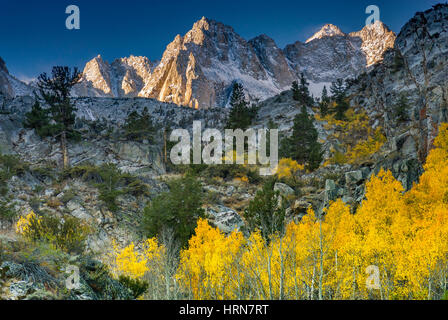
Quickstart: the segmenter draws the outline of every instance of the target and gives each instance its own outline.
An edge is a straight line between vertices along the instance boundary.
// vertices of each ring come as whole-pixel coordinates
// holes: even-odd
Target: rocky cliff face
[[[157,98],[158,100],[171,102],[197,108],[208,108],[216,105],[225,106],[230,94],[230,89],[234,81],[239,81],[246,87],[249,95],[253,98],[263,99],[278,93],[282,87],[268,72],[264,67],[251,44],[235,33],[232,27],[204,18],[194,24],[193,28],[184,37],[178,36],[172,43],[168,45],[160,63],[156,68],[150,81],[140,94],[140,96]]]
[[[326,25],[319,31],[304,43],[298,42],[287,46],[284,51],[292,67],[296,73],[304,72],[307,78],[316,83],[323,82],[331,82],[338,78],[355,78],[363,72],[367,72],[367,68],[381,61],[386,50],[394,46],[395,34],[391,31],[381,22],[376,22],[375,24],[364,27],[361,31],[348,34],[344,34],[339,28],[333,25]]]
[[[402,29],[396,40],[393,50],[388,51],[382,64],[378,64],[371,72],[360,77],[355,85],[351,90],[353,95],[352,104],[364,107],[374,120],[384,127],[391,142],[391,148],[410,156],[417,156],[423,162],[438,132],[439,123],[448,121],[447,109],[448,105],[448,79],[447,75],[448,65],[448,5],[441,4],[425,12],[417,13]],[[396,116],[396,104],[402,95],[406,96],[409,100],[407,113],[408,121],[399,121]]]
[[[74,94],[79,96],[116,97],[136,97],[146,84],[151,75],[151,62],[145,57],[141,57],[131,56],[127,58],[117,59],[110,64],[104,61],[100,55],[99,55],[87,63],[83,71],[83,76],[79,85],[74,88]]]
[[[396,37],[395,33],[390,30],[387,26],[380,21],[378,21],[373,24],[364,27],[361,31],[357,32],[350,33],[349,36],[353,38],[360,38],[362,41],[361,50],[364,54],[366,58],[367,66],[368,67],[372,66],[382,61],[385,53],[388,49],[393,48],[395,43]]]
[[[270,74],[276,79],[280,87],[286,87],[290,86],[293,81],[297,79],[297,76],[289,66],[284,51],[278,48],[274,40],[270,38],[266,35],[261,35],[249,41],[254,49],[256,54],[264,68]]]
[[[0,56],[0,97],[2,96],[6,98],[12,98],[18,96],[32,95],[35,88],[19,80],[10,74],[3,59]]]
[[[336,26],[326,25],[305,43],[297,42],[281,50],[274,40],[263,34],[247,42],[230,27],[209,19],[203,18],[194,24],[192,29],[183,36],[178,35],[167,47],[160,62],[153,69],[150,62],[145,57],[133,57],[116,60],[110,65],[98,56],[86,64],[82,82],[75,91],[78,96],[100,96],[115,97],[140,96],[192,107],[205,109],[216,106],[227,106],[233,83],[240,82],[245,87],[248,98],[252,100],[264,100],[289,88],[292,82],[303,72],[312,83],[311,91],[316,95],[320,94],[322,86],[339,78],[354,78],[382,59],[385,51],[394,45],[395,35],[383,24],[379,22],[358,32],[346,35]]]

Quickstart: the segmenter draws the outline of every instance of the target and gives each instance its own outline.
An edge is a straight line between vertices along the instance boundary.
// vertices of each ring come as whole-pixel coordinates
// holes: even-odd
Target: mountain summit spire
[[[345,33],[342,32],[340,28],[332,24],[326,24],[316,33],[310,38],[306,41],[306,43],[310,42],[316,39],[321,39],[325,37],[341,36],[345,36]]]

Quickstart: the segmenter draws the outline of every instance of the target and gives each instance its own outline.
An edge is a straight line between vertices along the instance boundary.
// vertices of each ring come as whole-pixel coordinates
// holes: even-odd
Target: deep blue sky
[[[167,44],[172,41],[177,34],[183,34],[191,28],[194,22],[205,16],[232,26],[246,40],[263,33],[273,38],[281,48],[298,40],[304,41],[327,22],[338,26],[345,32],[358,31],[364,26],[366,17],[365,9],[368,5],[375,4],[381,9],[381,20],[396,32],[418,11],[423,11],[435,4],[447,0],[352,0],[340,1],[310,0],[306,1],[294,0],[169,0],[165,1],[147,0],[67,0],[0,0],[0,55],[5,61],[10,72],[21,79],[34,78],[41,72],[50,70],[52,65],[65,65],[83,67],[86,62],[100,53],[107,61],[132,54],[146,56],[152,60],[159,60]],[[65,28],[65,8],[71,4],[79,5],[81,13],[81,30],[70,31]]]

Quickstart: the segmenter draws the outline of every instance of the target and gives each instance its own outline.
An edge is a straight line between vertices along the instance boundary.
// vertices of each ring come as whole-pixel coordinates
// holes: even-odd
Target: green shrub
[[[123,192],[119,190],[110,189],[103,185],[99,185],[98,187],[100,192],[100,194],[98,198],[105,203],[106,207],[112,212],[116,212],[120,209],[117,203],[117,197],[123,194]]]
[[[4,155],[0,154],[0,169],[4,172],[6,173],[6,177],[11,178],[12,176],[21,174],[28,170],[29,170],[29,166],[25,163],[21,161],[19,157],[14,155]]]
[[[208,165],[204,164],[196,165],[190,164],[192,165],[182,165],[176,166],[175,171],[179,173],[192,175],[199,176],[202,178],[210,180],[216,178],[221,178],[226,181],[230,181],[234,179],[239,178],[247,177],[248,181],[252,184],[256,184],[261,183],[262,179],[259,174],[257,168],[243,165],[233,164],[227,165],[229,164]]]
[[[148,187],[138,178],[128,173],[123,173],[113,164],[104,164],[99,167],[87,164],[76,166],[66,170],[62,174],[62,179],[72,178],[70,179],[78,178],[92,185],[98,189],[100,193],[99,199],[102,200],[110,211],[114,212],[118,211],[119,207],[117,203],[117,197],[124,194],[131,194],[134,196],[148,195]]]
[[[7,180],[8,182],[9,178],[7,178],[6,173],[0,170],[0,196],[4,196],[7,194],[9,190],[7,184]]]
[[[245,217],[251,231],[260,230],[261,234],[266,241],[270,241],[271,236],[277,233],[283,233],[285,226],[285,201],[281,201],[282,205],[279,205],[280,201],[282,198],[279,191],[274,191],[275,179],[272,178],[266,181],[262,189],[258,191],[254,199],[250,202],[248,207],[245,211]]]
[[[75,198],[76,194],[72,189],[70,189],[65,191],[64,190],[63,196],[62,194],[61,200],[64,205],[71,201],[71,200]]]
[[[142,181],[139,179],[134,179],[133,181],[128,184],[125,192],[137,197],[143,195],[148,196],[149,194],[147,185]]]
[[[32,197],[28,202],[33,211],[38,212],[39,212],[39,208],[42,202],[42,200],[41,199],[37,197]]]
[[[0,220],[12,221],[16,218],[18,214],[14,207],[14,205],[13,203],[9,203],[6,201],[0,201]]]
[[[62,219],[52,216],[47,215],[41,216],[31,215],[27,220],[27,227],[22,234],[29,240],[33,242],[46,242],[52,244],[56,248],[71,253],[82,253],[85,247],[84,243],[87,237],[90,232],[90,228],[79,219],[71,216],[66,216]]]
[[[143,229],[148,237],[152,237],[157,236],[165,230],[169,229],[173,230],[174,236],[182,246],[187,245],[188,241],[194,232],[197,225],[197,220],[205,216],[204,210],[201,208],[202,204],[202,188],[199,182],[192,176],[188,176],[168,182],[170,192],[165,192],[157,196],[144,210],[144,217],[142,225]]]
[[[16,175],[22,174],[29,169],[28,165],[22,161],[16,156],[12,155],[4,155],[0,153],[0,195],[6,195],[8,192],[7,181],[12,177]]]
[[[134,297],[134,299],[136,299],[142,295],[147,291],[149,287],[149,283],[146,281],[139,279],[135,279],[122,275],[119,278],[119,282],[124,286],[131,290],[132,293]]]
[[[154,126],[147,108],[145,107],[142,113],[138,114],[135,110],[128,115],[124,128],[124,135],[125,139],[129,140],[142,142],[144,140],[152,141],[156,130],[155,126]]]
[[[54,169],[54,168],[48,165],[49,166],[37,167],[31,168],[30,171],[32,175],[40,179],[48,178],[53,179],[55,178]]]
[[[43,266],[48,270],[51,270],[51,274],[55,274],[59,272],[62,266],[63,268],[69,260],[70,256],[65,252],[56,248],[52,244],[45,242],[34,242],[24,241],[22,238],[12,244],[8,244],[5,248],[5,258],[22,264],[22,263]],[[35,276],[34,281],[38,280]]]

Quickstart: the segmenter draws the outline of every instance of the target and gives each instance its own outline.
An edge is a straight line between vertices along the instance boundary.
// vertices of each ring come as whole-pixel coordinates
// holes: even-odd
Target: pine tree
[[[291,89],[293,93],[293,99],[297,101],[303,106],[308,106],[313,105],[314,101],[314,100],[310,95],[309,88],[309,84],[306,79],[303,73],[301,73],[300,78],[300,84],[296,81],[295,80],[292,84],[292,88]]]
[[[348,109],[349,107],[348,103],[344,100],[341,101],[336,103],[335,110],[336,110],[335,119],[340,120],[344,120],[345,118],[345,113]]]
[[[34,129],[39,136],[43,138],[43,137],[47,137],[53,134],[52,126],[50,125],[50,121],[49,110],[42,108],[39,101],[36,96],[35,104],[32,107],[31,111],[25,114],[25,120],[23,124],[25,128]]]
[[[253,119],[256,115],[256,107],[250,107],[248,102],[245,97],[244,90],[243,86],[238,83],[234,83],[232,95],[230,101],[231,109],[227,121],[226,129],[239,129],[246,130],[251,124]]]
[[[345,112],[348,110],[349,106],[346,100],[346,87],[342,79],[339,79],[332,83],[330,90],[332,94],[332,98],[335,102],[335,118],[338,120],[343,120],[345,117]]]
[[[79,133],[74,128],[76,107],[71,103],[70,94],[72,87],[80,80],[81,74],[76,67],[72,70],[68,67],[57,66],[52,69],[51,77],[44,73],[41,74],[38,78],[38,86],[42,97],[49,106],[49,113],[52,119],[55,123],[52,127],[60,142],[61,151],[63,156],[63,167],[67,168],[70,164],[67,147],[67,140],[72,139],[79,138]]]
[[[308,88],[309,86],[309,84],[306,79],[303,73],[301,73],[299,89],[300,93],[300,98],[299,102],[306,106],[312,105],[314,101],[315,100],[311,98],[310,93]]]
[[[332,99],[337,102],[339,102],[345,99],[346,93],[346,88],[342,79],[337,79],[336,81],[332,82],[330,89],[330,90],[332,94]]]
[[[281,152],[282,157],[291,158],[301,164],[306,166],[310,171],[318,168],[322,160],[321,144],[318,141],[318,134],[317,130],[314,126],[314,122],[313,117],[310,117],[307,111],[306,107],[302,107],[301,113],[296,116],[294,120],[293,133],[291,137],[283,139],[280,154]]]
[[[321,100],[319,104],[321,116],[324,117],[328,114],[328,111],[330,102],[330,98],[329,98],[326,86],[324,86],[322,91],[322,95]]]
[[[321,144],[316,141],[311,146],[308,159],[307,169],[311,171],[318,169],[323,159],[323,154],[321,146]]]
[[[409,108],[409,103],[407,98],[403,93],[400,97],[399,101],[395,104],[394,108],[395,116],[396,117],[398,121],[404,122],[409,120],[408,110]]]
[[[202,188],[200,183],[194,176],[188,175],[186,176],[169,182],[169,192],[162,193],[155,198],[144,210],[143,229],[146,233],[148,237],[160,236],[166,230],[170,229],[174,232],[175,240],[180,242],[182,247],[186,246],[196,227],[198,219],[204,217],[205,213],[202,207]]]
[[[274,191],[275,179],[269,179],[263,186],[262,190],[258,191],[254,199],[250,202],[248,207],[245,211],[245,218],[248,222],[249,228],[252,231],[259,229],[264,239],[268,242],[270,241],[272,235],[278,233],[282,234],[285,227],[285,207],[280,203],[285,203],[281,200],[281,196],[278,191]]]
[[[155,132],[155,128],[152,121],[149,113],[147,107],[145,107],[141,115],[135,111],[131,112],[127,117],[126,122],[124,126],[125,134],[126,139],[137,141],[142,141],[146,139],[151,141]]]
[[[293,98],[295,101],[299,101],[300,99],[300,93],[299,86],[297,81],[293,81],[292,85],[291,90],[293,94]]]

